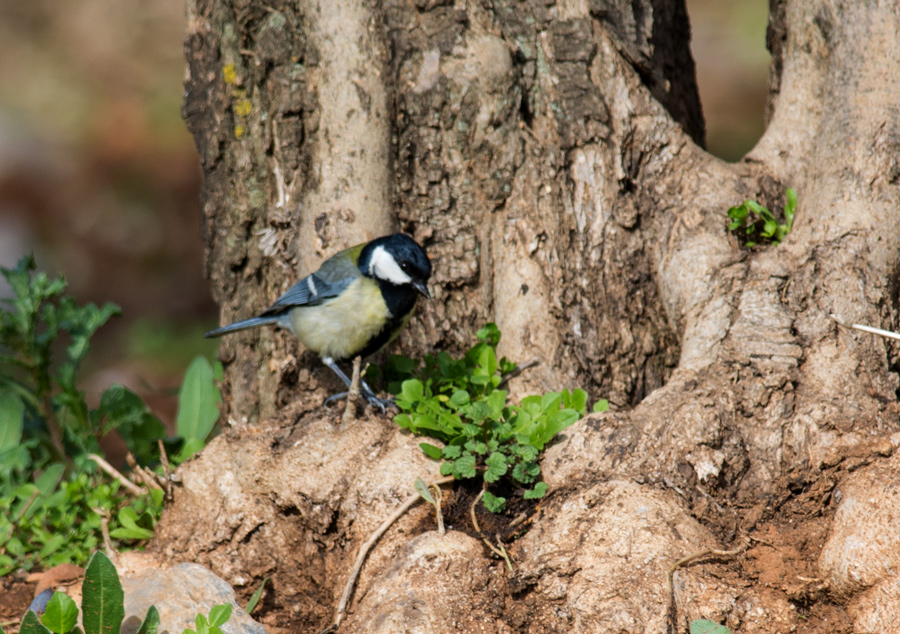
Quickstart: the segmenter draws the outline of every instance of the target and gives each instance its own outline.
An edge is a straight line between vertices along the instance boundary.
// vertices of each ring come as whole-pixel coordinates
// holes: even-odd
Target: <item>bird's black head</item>
[[[409,285],[421,294],[430,298],[426,285],[432,272],[432,265],[423,248],[407,235],[398,233],[376,239],[367,244],[360,253],[359,267],[363,274],[384,283],[399,286]]]

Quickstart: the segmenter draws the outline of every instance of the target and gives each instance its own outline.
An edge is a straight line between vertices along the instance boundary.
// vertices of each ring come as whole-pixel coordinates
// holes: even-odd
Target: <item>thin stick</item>
[[[895,332],[858,324],[848,324],[842,319],[833,313],[829,316],[842,326],[853,329],[897,340],[900,340],[900,334]]]
[[[158,439],[158,446],[160,454],[161,463],[163,468],[164,476],[166,487],[166,500],[173,500],[171,469],[162,439]]]
[[[482,489],[473,501],[470,507],[470,515],[472,522],[473,526],[478,533],[482,534],[475,512],[475,508],[477,504],[482,498],[486,490]]]
[[[535,357],[528,361],[518,365],[513,371],[503,377],[500,383],[498,384],[497,389],[501,389],[512,379],[516,377],[525,371],[540,364],[539,359]]]
[[[109,475],[120,482],[122,486],[129,490],[134,495],[139,496],[147,492],[140,488],[127,478],[101,457],[95,454],[88,454],[87,457],[96,462],[99,467]]]
[[[101,517],[101,532],[104,544],[104,548],[108,556],[113,562],[115,565],[118,555],[118,554],[114,547],[110,536],[108,524],[109,522],[109,514],[107,510],[102,508],[93,508],[91,509]]]
[[[675,599],[673,578],[676,569],[687,565],[697,560],[708,556],[723,557],[733,557],[739,554],[745,550],[749,544],[749,540],[737,548],[732,550],[720,550],[708,548],[689,555],[675,562],[670,568],[667,574],[668,606],[667,609],[667,634],[675,634],[677,623],[677,611]]]
[[[349,425],[357,418],[356,401],[359,396],[361,357],[357,356],[353,361],[351,380],[347,397],[347,403],[341,421],[341,425]]]
[[[418,491],[407,498],[395,512],[380,525],[360,549],[348,580],[345,585],[333,624],[322,633],[336,631],[342,621],[345,614],[361,569],[369,551],[391,525],[410,509],[418,500],[422,499]],[[435,486],[455,481],[453,476],[448,476],[435,481]]]
[[[145,469],[138,464],[136,460],[129,451],[126,455],[126,461],[132,469],[135,474],[148,489],[157,489],[162,490],[162,486],[157,481],[154,474]]]
[[[443,492],[437,484],[432,483],[427,489],[432,492],[435,502],[434,506],[436,511],[436,516],[438,531],[439,535],[444,535],[446,531],[441,507]]]

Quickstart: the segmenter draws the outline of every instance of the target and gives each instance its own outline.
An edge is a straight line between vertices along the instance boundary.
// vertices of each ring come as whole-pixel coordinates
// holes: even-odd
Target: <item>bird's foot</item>
[[[360,395],[364,397],[369,404],[381,410],[382,415],[386,414],[386,408],[391,406],[396,407],[396,405],[393,399],[381,399],[371,392],[361,390]],[[323,402],[326,406],[338,400],[348,396],[349,392],[340,392],[329,397]]]

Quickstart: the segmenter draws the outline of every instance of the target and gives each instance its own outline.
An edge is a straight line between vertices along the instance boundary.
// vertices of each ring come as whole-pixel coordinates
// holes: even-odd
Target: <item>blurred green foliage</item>
[[[0,576],[18,567],[28,569],[38,564],[47,567],[66,562],[83,563],[99,543],[103,516],[109,518],[110,536],[127,543],[149,538],[163,505],[163,490],[151,488],[136,498],[123,489],[122,482],[100,471],[93,455],[101,454],[101,438],[117,431],[139,465],[159,465],[161,441],[176,464],[200,449],[211,433],[218,417],[219,396],[213,368],[205,358],[197,357],[188,369],[181,391],[176,438],[166,438],[165,428],[138,395],[121,385],[112,385],[101,395],[98,407],[90,407],[77,381],[92,335],[119,311],[114,304],[77,306],[72,298],[64,294],[66,281],[35,270],[34,257],[26,256],[12,269],[0,268],[14,295],[0,302]]]

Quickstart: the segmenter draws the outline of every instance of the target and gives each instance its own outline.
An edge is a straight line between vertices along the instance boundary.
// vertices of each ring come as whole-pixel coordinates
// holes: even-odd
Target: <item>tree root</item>
[[[394,513],[381,524],[361,547],[342,594],[335,617],[331,625],[319,634],[327,634],[336,632],[341,623],[346,612],[362,567],[368,553],[374,545],[393,523],[401,517],[422,497],[416,492],[409,496]],[[439,485],[449,483],[456,479],[452,476],[448,476],[434,482],[433,485]],[[359,363],[355,362],[355,373],[358,378]]]
[[[708,548],[689,555],[675,562],[670,568],[667,575],[667,592],[668,596],[667,619],[667,634],[675,634],[677,630],[677,608],[676,604],[673,579],[675,571],[679,568],[687,565],[707,556],[726,558],[734,557],[745,551],[750,542],[749,538],[740,546],[732,550],[720,550]]]

